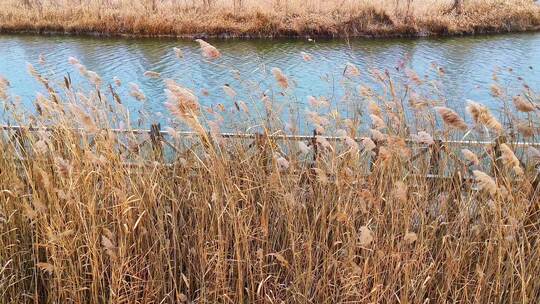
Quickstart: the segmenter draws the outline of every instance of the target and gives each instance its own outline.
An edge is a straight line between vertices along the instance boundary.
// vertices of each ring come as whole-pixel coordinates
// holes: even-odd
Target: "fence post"
[[[435,142],[431,146],[430,144],[431,155],[430,160],[429,173],[435,175],[439,175],[440,171],[440,162],[442,146],[442,140],[438,139],[433,141]]]
[[[494,151],[494,160],[492,164],[492,176],[496,176],[500,171],[503,165],[502,163],[501,156],[502,154],[500,149],[500,145],[506,142],[506,137],[502,135],[495,140]]]
[[[260,166],[264,168],[265,175],[266,174],[271,171],[272,163],[272,157],[273,156],[269,155],[269,150],[271,153],[271,147],[269,147],[270,144],[269,139],[266,133],[261,133],[257,132],[255,135],[255,141],[254,141],[257,147],[259,155],[258,160],[260,164]]]
[[[163,160],[163,148],[162,143],[163,137],[161,133],[161,127],[160,123],[156,124],[152,124],[151,126],[150,133],[150,137],[155,159],[158,160]]]
[[[313,130],[313,136],[311,140],[311,145],[312,143],[314,153],[313,160],[315,162],[317,161],[318,157],[318,147],[317,136],[319,135],[317,131],[318,130]]]

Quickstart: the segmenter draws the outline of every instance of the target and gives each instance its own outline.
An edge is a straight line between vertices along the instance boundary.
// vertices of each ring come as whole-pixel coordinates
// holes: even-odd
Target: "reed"
[[[2,0],[0,4],[0,31],[7,32],[63,33],[84,34],[146,36],[205,37],[213,36],[224,37],[270,37],[287,36],[334,37],[377,36],[381,37],[396,36],[454,35],[538,30],[540,23],[540,9],[532,0],[466,0],[459,11],[452,8],[452,0],[383,0],[379,1],[357,0],[332,1],[309,0],[273,0],[263,1],[217,0],[189,1],[169,0],[165,1],[151,0],[81,0],[77,1],[61,0],[50,1],[44,0]]]
[[[351,75],[344,73],[340,85],[350,98],[339,98],[340,106],[350,105],[357,111],[337,111],[335,100],[330,97],[307,97],[305,117],[314,136],[295,141],[278,135],[297,135],[303,129],[293,128],[283,101],[293,97],[295,80],[280,69],[264,69],[270,86],[257,89],[224,86],[222,105],[201,104],[195,89],[165,78],[171,119],[161,133],[155,124],[150,132],[136,132],[125,104],[136,96],[121,96],[115,91],[120,79],[105,79],[90,74],[79,60],[70,57],[74,69],[87,76],[87,83],[74,83],[60,75],[43,76],[40,66],[29,70],[44,88],[28,108],[10,93],[10,81],[1,78],[2,124],[22,124],[22,129],[0,131],[0,303],[239,303],[454,302],[527,303],[539,301],[540,287],[535,279],[540,275],[539,210],[537,166],[540,152],[511,142],[537,139],[538,109],[517,115],[513,107],[514,97],[501,97],[511,111],[498,118],[479,102],[469,102],[470,115],[461,117],[440,99],[433,105],[436,88],[409,72],[398,75],[373,70]],[[449,139],[488,141],[493,145],[466,147],[442,144]],[[522,138],[514,128],[521,122],[535,127],[531,138]],[[258,132],[252,137],[226,138],[219,133],[224,130],[235,133]],[[527,85],[527,103],[538,104],[538,95]],[[356,89],[368,79],[377,83],[370,88]],[[203,56],[211,47],[201,42]],[[209,57],[209,64],[219,64],[219,58]],[[411,96],[410,102],[400,100],[401,96]],[[521,101],[514,106],[523,109]]]

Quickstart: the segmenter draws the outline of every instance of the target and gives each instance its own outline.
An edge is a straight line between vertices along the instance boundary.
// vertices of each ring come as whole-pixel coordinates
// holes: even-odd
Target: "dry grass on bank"
[[[440,1],[432,0],[394,0],[372,1],[334,0],[328,1],[280,0],[254,1],[206,0],[199,2],[144,0],[129,1],[123,0],[96,1],[92,0],[71,1],[65,0],[2,0],[0,4],[0,30],[6,32],[29,31],[34,32],[86,33],[107,35],[166,36],[274,37],[279,36],[412,36],[484,33],[535,30],[540,26],[540,8],[529,0],[465,0],[464,12],[458,15],[451,9],[453,3],[449,0]]]
[[[335,111],[332,99],[308,96],[305,117],[321,135],[340,137],[336,142],[321,136],[302,142],[272,139],[268,134],[295,134],[295,123],[282,120],[294,95],[294,82],[277,67],[267,76],[275,78],[271,87],[253,88],[245,80],[246,87],[223,87],[223,105],[201,106],[192,90],[167,79],[168,108],[176,120],[167,129],[165,153],[150,148],[148,134],[114,133],[110,128],[132,128],[124,103],[145,102],[144,93],[131,83],[129,96],[117,96],[121,80],[104,80],[73,58],[68,60],[89,80],[84,86],[49,74],[45,57],[39,59],[45,66],[29,66],[30,72],[44,87],[44,93],[36,95],[33,112],[25,110],[19,99],[9,94],[9,80],[0,80],[3,122],[52,128],[35,132],[1,132],[0,140],[0,294],[2,303],[394,303],[480,302],[485,303],[536,303],[540,297],[540,220],[536,165],[540,159],[539,150],[508,145],[472,147],[446,146],[436,167],[430,166],[432,155],[416,156],[437,139],[493,140],[505,136],[508,141],[538,138],[539,96],[528,86],[516,97],[495,82],[491,91],[506,115],[497,117],[479,103],[469,102],[467,122],[445,105],[433,80],[425,81],[409,70],[402,71],[404,78],[375,71],[368,73],[348,64],[340,82],[346,96],[339,100],[342,111]],[[217,133],[224,129],[241,133],[256,130],[262,134],[257,140],[225,140]],[[219,64],[219,52],[209,44],[201,43],[205,57]],[[438,172],[449,179],[424,179],[425,174]],[[187,128],[196,135],[179,137],[178,131]],[[363,86],[369,77],[379,84],[371,88]],[[146,77],[161,77],[149,71]]]

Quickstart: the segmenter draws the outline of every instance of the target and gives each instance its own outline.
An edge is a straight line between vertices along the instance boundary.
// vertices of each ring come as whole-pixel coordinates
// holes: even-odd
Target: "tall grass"
[[[540,8],[530,0],[466,0],[461,13],[452,9],[453,0],[383,0],[379,1],[357,0],[332,1],[309,0],[269,0],[265,1],[245,0],[205,0],[201,1],[157,0],[110,0],[106,1],[82,0],[77,1],[61,0],[50,1],[46,0],[2,0],[0,4],[0,30],[6,32],[57,32],[114,35],[157,36],[218,36],[222,37],[329,36],[415,36],[482,33],[536,30],[540,25]]]
[[[534,140],[538,132],[538,95],[527,85],[516,99],[494,84],[494,96],[507,111],[500,117],[478,102],[468,102],[468,117],[462,117],[430,94],[438,95],[437,88],[407,69],[402,78],[380,71],[361,71],[351,64],[344,68],[342,85],[346,93],[341,103],[350,103],[351,111],[337,111],[329,98],[309,96],[305,115],[315,133],[311,140],[297,141],[278,136],[298,134],[299,127],[287,119],[294,110],[279,100],[294,95],[294,80],[277,68],[268,73],[274,82],[259,99],[239,100],[242,88],[225,86],[222,98],[230,103],[209,106],[201,105],[194,89],[166,79],[167,106],[176,122],[164,128],[164,145],[154,127],[153,136],[133,130],[125,100],[143,94],[135,85],[133,97],[116,94],[121,81],[102,79],[73,57],[69,62],[89,80],[84,85],[46,75],[41,66],[29,66],[30,73],[45,87],[36,97],[32,109],[25,109],[19,98],[11,95],[9,81],[1,77],[0,84],[4,123],[25,125],[20,131],[3,130],[0,140],[0,297],[2,303],[296,303],[434,302],[536,303],[540,295],[539,223],[536,163],[540,160],[540,151],[510,144],[520,139]],[[497,145],[463,147],[439,142],[452,139],[494,141]],[[223,138],[221,130],[243,133],[258,130],[256,138]],[[209,44],[201,43],[204,56],[218,64],[220,53]],[[379,84],[374,88],[365,87],[367,77]],[[120,126],[128,132],[113,132]]]

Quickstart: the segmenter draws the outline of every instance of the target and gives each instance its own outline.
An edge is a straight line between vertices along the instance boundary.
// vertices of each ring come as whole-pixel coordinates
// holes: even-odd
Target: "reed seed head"
[[[439,114],[443,120],[444,123],[448,126],[463,131],[467,129],[468,127],[464,120],[454,111],[451,109],[444,107],[435,107],[435,109]]]
[[[218,49],[207,42],[201,39],[196,39],[195,41],[199,43],[200,47],[201,47],[202,55],[208,59],[216,59],[222,56]]]

